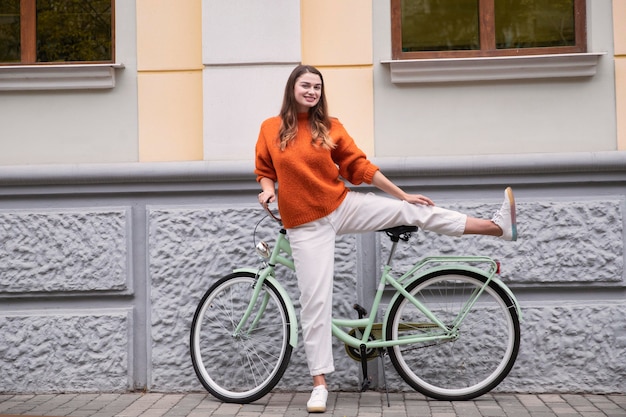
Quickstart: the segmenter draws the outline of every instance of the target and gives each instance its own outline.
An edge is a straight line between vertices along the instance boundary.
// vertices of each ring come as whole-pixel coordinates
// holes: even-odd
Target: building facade
[[[0,328],[5,336],[0,348],[0,392],[190,391],[202,389],[193,374],[188,347],[189,328],[196,303],[214,280],[239,266],[257,266],[251,230],[262,215],[254,198],[259,189],[252,174],[255,143],[261,121],[278,113],[287,76],[298,62],[315,65],[323,72],[331,111],[386,174],[404,188],[431,196],[440,205],[487,217],[499,205],[503,187],[512,185],[519,203],[520,241],[508,244],[482,237],[451,239],[422,232],[406,251],[405,258],[434,253],[482,253],[503,260],[503,276],[523,304],[522,345],[517,365],[499,389],[514,392],[626,392],[626,287],[624,271],[624,221],[626,178],[626,0],[577,1],[585,6],[586,51],[574,53],[399,60],[392,55],[392,1],[258,0],[116,0],[115,5],[115,60],[106,64],[0,65]],[[375,286],[377,269],[387,247],[381,235],[342,236],[337,245],[336,311],[349,315],[354,301],[367,305]],[[333,389],[354,390],[359,388],[359,364],[348,359],[336,345],[336,372],[329,380]],[[296,351],[280,389],[308,388],[309,382],[301,345]],[[257,234],[270,241],[275,229],[264,221]],[[293,276],[285,274],[284,284],[297,300]],[[393,389],[410,389],[392,376]]]

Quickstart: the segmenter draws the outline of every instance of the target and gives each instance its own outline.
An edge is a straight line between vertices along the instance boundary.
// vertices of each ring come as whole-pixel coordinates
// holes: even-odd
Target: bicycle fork
[[[255,317],[244,333],[242,330],[250,318],[256,306],[263,287],[263,280],[258,279],[255,281],[253,293],[247,308],[232,334],[233,337],[238,337],[244,334],[248,334],[253,331],[261,318],[269,301],[269,294],[265,293],[262,298],[260,305],[256,311]]]
[[[294,306],[288,293],[273,276],[273,268],[269,266],[263,269],[243,268],[234,270],[234,272],[246,272],[254,274],[257,276],[254,286],[253,292],[246,310],[236,327],[232,337],[240,336],[254,312],[255,314],[254,318],[245,332],[248,333],[254,329],[262,317],[270,297],[264,290],[265,285],[270,285],[277,291],[285,306],[287,315],[287,321],[289,325],[289,343],[294,349],[297,345],[298,341],[298,325],[297,314]],[[259,304],[259,297],[264,297]]]

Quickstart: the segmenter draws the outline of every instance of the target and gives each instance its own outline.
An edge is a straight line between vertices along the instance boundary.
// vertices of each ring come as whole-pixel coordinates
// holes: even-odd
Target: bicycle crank
[[[360,348],[351,346],[346,343],[345,349],[349,357],[354,360],[360,362],[362,357]],[[373,341],[382,338],[382,323],[375,323],[373,326],[370,336],[369,335],[368,341]],[[358,339],[362,339],[365,328],[353,328],[347,333],[351,336]],[[376,349],[370,349],[365,349],[367,362],[374,359],[379,355]]]

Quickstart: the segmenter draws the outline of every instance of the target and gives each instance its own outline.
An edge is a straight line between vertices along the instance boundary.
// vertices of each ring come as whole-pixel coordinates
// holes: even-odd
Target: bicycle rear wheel
[[[468,400],[482,395],[496,387],[507,375],[513,366],[518,353],[520,341],[520,328],[518,314],[510,297],[497,284],[490,282],[460,325],[457,339],[447,341],[434,341],[394,346],[389,351],[390,358],[396,370],[407,383],[426,396],[441,400]],[[484,276],[466,271],[438,271],[421,278],[407,286],[407,291],[428,309],[448,327],[452,327],[470,296],[487,281]],[[397,340],[418,334],[442,335],[443,331],[430,320],[404,296],[400,296],[391,306],[386,332],[387,340]]]
[[[292,350],[289,340],[291,326],[285,302],[275,287],[266,281],[263,285],[262,291],[246,324],[239,332],[235,330],[249,305],[257,279],[253,273],[240,272],[229,275],[216,282],[204,295],[196,310],[191,327],[190,344],[191,358],[197,377],[203,385],[212,395],[225,402],[247,403],[255,401],[267,394],[279,381],[288,365]]]

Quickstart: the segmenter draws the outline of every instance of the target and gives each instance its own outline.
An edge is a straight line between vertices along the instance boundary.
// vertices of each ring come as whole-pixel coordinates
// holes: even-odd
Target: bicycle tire
[[[391,361],[398,374],[412,387],[428,397],[448,401],[472,399],[487,393],[501,383],[513,367],[519,350],[520,340],[520,328],[519,319],[514,303],[504,290],[494,282],[490,282],[459,328],[458,338],[452,341],[434,342],[394,346],[388,350]],[[471,292],[485,283],[487,279],[480,274],[461,270],[435,271],[408,285],[406,290],[427,307],[449,327]],[[396,340],[401,337],[416,333],[441,332],[433,323],[404,296],[399,296],[391,306],[385,331],[387,340]]]
[[[271,283],[265,281],[254,311],[247,322],[253,323],[264,298],[267,302],[261,317],[252,330],[235,335],[235,329],[249,304],[257,278],[254,273],[238,272],[221,278],[204,294],[195,312],[190,333],[190,349],[193,366],[199,380],[207,391],[222,401],[244,404],[258,400],[271,391],[284,374],[291,356],[292,348],[289,342],[291,325],[285,302],[281,295]]]

